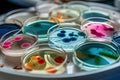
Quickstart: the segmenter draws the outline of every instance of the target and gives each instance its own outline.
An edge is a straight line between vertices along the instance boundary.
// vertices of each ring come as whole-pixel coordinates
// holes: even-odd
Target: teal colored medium
[[[76,55],[78,59],[78,61],[81,61],[85,63],[85,65],[88,64],[87,66],[92,66],[97,67],[104,66],[115,63],[116,61],[117,59],[118,61],[119,56],[117,52],[114,48],[109,45],[102,43],[96,43],[92,42],[94,43],[89,43],[85,45],[83,45],[83,46],[78,48],[76,51]]]
[[[110,19],[110,16],[106,14],[102,14],[101,12],[93,11],[94,12],[90,11],[92,12],[87,12],[83,13],[82,17],[84,18],[82,19],[86,19],[90,18],[92,19],[88,19],[91,21],[93,21],[104,22],[108,20],[104,20],[107,19]],[[91,17],[97,17],[106,18],[105,19],[103,19],[93,18]]]
[[[38,36],[39,40],[43,40],[43,39],[47,38],[47,33],[48,29],[56,24],[56,23],[48,21],[36,21],[34,22],[33,22],[25,26],[24,27],[23,31],[26,35],[27,34],[35,35],[38,34]],[[35,34],[35,33],[36,33],[36,34]]]

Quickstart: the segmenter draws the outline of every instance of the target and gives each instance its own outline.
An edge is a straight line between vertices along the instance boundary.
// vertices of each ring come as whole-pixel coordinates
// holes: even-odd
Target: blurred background
[[[71,0],[0,0],[0,15],[12,10],[21,8],[25,8],[34,6],[36,3],[38,1],[42,3],[46,1],[48,1],[58,3],[62,3],[63,2],[64,3],[69,1],[73,1]],[[109,5],[113,7],[117,8],[115,4],[115,1],[119,1],[116,3],[120,2],[120,0],[78,0],[81,1],[87,1],[101,3]],[[118,5],[119,7],[119,4]]]

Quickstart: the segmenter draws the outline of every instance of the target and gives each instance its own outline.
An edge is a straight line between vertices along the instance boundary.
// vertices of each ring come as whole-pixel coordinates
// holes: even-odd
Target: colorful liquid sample
[[[16,24],[7,23],[3,24],[0,24],[0,38],[5,34],[10,31],[18,29],[22,29],[20,28],[22,27]]]
[[[33,51],[28,54],[29,55],[24,56],[23,61],[23,66],[26,71],[30,73],[41,74],[60,74],[65,72],[65,64],[64,66],[66,59],[64,58],[66,58],[65,54],[62,52],[61,51],[47,48],[42,49],[41,47],[40,49],[36,50]]]
[[[37,41],[37,38],[35,37],[22,34],[11,36],[11,34],[6,35],[8,36],[9,35],[12,37],[9,37],[4,41],[1,43],[1,49],[4,54],[8,56],[18,57],[23,55],[25,52],[25,50],[31,46],[35,45]],[[6,38],[6,36],[3,37]]]
[[[80,67],[81,68],[85,70],[88,70],[101,68],[114,63],[117,62],[117,61],[119,57],[119,55],[117,51],[116,51],[117,49],[111,45],[110,44],[102,43],[98,42],[100,43],[94,42],[90,42],[88,43],[87,43],[83,45],[76,48],[75,52],[74,63]]]
[[[25,34],[30,34],[30,35],[33,35],[33,36],[37,34],[38,36],[39,41],[44,41],[47,40],[47,32],[49,28],[55,25],[56,23],[54,23],[50,21],[44,21],[44,20],[43,21],[34,21],[34,22],[29,23],[29,24],[25,25],[22,30]],[[32,32],[32,31],[34,31]],[[35,33],[37,33],[35,34]],[[33,33],[34,32],[34,33]]]
[[[115,30],[116,29],[112,28],[114,27],[106,23],[95,22],[92,22],[88,23],[82,26],[81,29],[83,31],[89,36],[87,37],[93,37],[94,39],[95,41],[95,39],[98,40],[103,40],[103,38],[110,37],[113,33]]]
[[[65,27],[66,28],[60,28],[55,30],[49,34],[49,44],[53,44],[63,48],[64,50],[68,51],[68,52],[73,50],[76,45],[84,43],[86,40],[86,35],[82,32],[79,30],[78,29]]]
[[[51,10],[50,14],[49,12],[49,19],[55,22],[62,22],[60,23],[65,22],[78,22],[78,21],[80,17],[80,13],[78,11],[67,8],[63,8],[65,7],[59,9],[59,6],[58,9],[55,9]]]
[[[83,13],[82,16],[83,19],[87,19],[90,18],[92,19],[89,19],[89,21],[93,21],[102,22],[106,22],[108,20],[104,20],[106,19],[110,19],[110,18],[109,14],[105,13],[106,12],[96,11],[87,11]],[[106,18],[104,19],[93,18],[91,17],[95,17]]]

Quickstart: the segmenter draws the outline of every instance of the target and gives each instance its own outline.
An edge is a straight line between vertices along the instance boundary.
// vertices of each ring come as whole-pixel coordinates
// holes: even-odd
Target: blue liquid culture
[[[14,30],[21,29],[21,26],[20,26],[16,24],[8,23],[3,23],[5,24],[0,24],[0,38],[5,34],[10,31]]]

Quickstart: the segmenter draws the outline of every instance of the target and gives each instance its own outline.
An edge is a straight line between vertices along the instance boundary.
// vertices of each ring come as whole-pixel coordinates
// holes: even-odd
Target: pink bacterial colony
[[[110,37],[115,30],[114,29],[112,26],[106,23],[94,22],[90,22],[92,23],[88,23],[84,25],[83,25],[81,29],[84,31],[85,31],[85,34],[86,32],[88,36],[93,37],[99,38]]]
[[[23,40],[23,36],[19,35],[18,36],[12,37],[8,40],[3,42],[2,47],[5,49],[10,49],[13,44],[17,41],[18,43],[16,44],[20,43],[18,42]],[[22,42],[21,44],[21,48],[27,48],[31,46],[31,43],[27,42]]]

